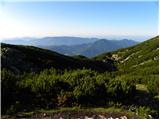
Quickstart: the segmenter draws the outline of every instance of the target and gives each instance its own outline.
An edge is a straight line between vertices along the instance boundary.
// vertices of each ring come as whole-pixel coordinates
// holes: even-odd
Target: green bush
[[[113,80],[109,82],[110,83],[105,84],[108,95],[108,97],[116,101],[120,101],[125,99],[127,98],[129,99],[133,94],[134,96],[135,90],[136,90],[134,85],[131,85],[129,82],[125,81],[117,80]]]
[[[1,98],[2,102],[1,100],[2,104],[1,103],[2,107],[1,105],[2,111],[2,113],[6,112],[6,110],[10,108],[11,105],[15,103],[17,95],[16,94],[16,84],[17,78],[14,74],[14,73],[6,69],[2,69],[1,72]]]
[[[71,92],[67,92],[61,91],[60,96],[59,94],[57,98],[58,102],[57,100],[57,106],[60,107],[71,107],[73,104],[75,100],[74,99],[73,93]]]
[[[143,117],[144,118],[148,118],[148,115],[152,114],[151,113],[151,109],[148,107],[144,107],[140,106],[137,110],[138,115]]]
[[[7,110],[7,114],[14,114],[22,109],[22,106],[19,101],[16,101],[14,105],[10,105],[12,106]]]
[[[152,78],[152,80],[151,78],[149,82],[148,80],[147,88],[151,96],[153,96],[153,97],[159,94],[159,80],[155,78]]]
[[[93,106],[106,105],[108,101],[115,101],[120,102],[129,99],[130,96],[134,94],[135,90],[133,85],[129,82],[120,80],[116,80],[114,74],[106,73],[98,73],[94,71],[85,69],[80,70],[66,71],[68,70],[62,71],[54,69],[48,69],[50,70],[45,70],[38,73],[26,73],[20,76],[16,76],[10,72],[3,70],[2,77],[2,98],[3,108],[12,109],[9,111],[14,111],[13,106],[18,101],[26,108],[30,109],[30,108],[34,109],[39,108],[45,108],[47,109],[59,107],[82,106],[80,105],[87,106]],[[8,100],[10,100],[8,104]]]

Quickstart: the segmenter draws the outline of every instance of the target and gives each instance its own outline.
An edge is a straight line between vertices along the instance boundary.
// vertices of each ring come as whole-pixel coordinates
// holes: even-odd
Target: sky
[[[70,1],[67,2],[63,1],[59,2],[49,1],[46,2],[42,1],[40,2],[36,1],[20,2],[12,0],[5,1],[0,0],[0,39],[8,38],[21,37],[35,37],[58,36],[71,36],[88,37],[109,38],[107,37],[114,38],[130,38],[142,40],[146,38],[158,35],[158,1],[131,1],[133,2],[125,1],[121,1],[107,2],[103,1],[99,2],[98,1],[92,2],[87,1],[79,2]]]

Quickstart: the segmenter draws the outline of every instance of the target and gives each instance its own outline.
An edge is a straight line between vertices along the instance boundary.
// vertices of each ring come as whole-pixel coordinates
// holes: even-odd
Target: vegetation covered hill
[[[1,81],[2,93],[1,91],[2,105],[2,115],[9,115],[9,117],[18,116],[30,114],[29,112],[34,113],[28,116],[35,118],[35,116],[48,115],[53,115],[48,113],[41,113],[35,112],[42,110],[47,111],[64,108],[65,107],[82,109],[87,108],[93,109],[91,108],[101,107],[112,110],[116,109],[120,109],[120,114],[124,114],[124,111],[131,115],[129,118],[159,118],[159,99],[158,92],[159,94],[158,65],[159,63],[158,58],[158,36],[149,40],[134,46],[127,48],[118,50],[113,52],[105,53],[94,58],[90,59],[83,56],[78,56],[70,57],[46,50],[29,46],[21,46],[2,44],[1,54],[2,60]],[[116,115],[115,111],[113,116]],[[48,117],[52,118],[54,117],[50,116]]]
[[[11,70],[15,72],[35,72],[40,71],[44,69],[50,68],[63,69],[71,69],[86,68],[95,70],[100,71],[111,71],[115,69],[115,67],[111,60],[108,65],[102,62],[88,59],[80,59],[67,56],[54,52],[48,50],[42,49],[36,47],[28,46],[17,45],[3,44],[2,42],[1,47],[1,54],[2,64],[2,68],[6,68]]]
[[[159,63],[159,38],[158,36],[151,39],[137,45],[123,49],[122,49],[112,52],[105,53],[95,57],[92,59],[102,61],[107,63],[108,59],[114,60],[116,62],[118,70],[120,75],[124,75],[124,74],[128,76],[136,77],[138,82],[144,82],[155,77],[158,79],[159,71],[159,67],[158,69]]]
[[[134,81],[134,83],[138,83],[140,84],[142,83],[148,85],[148,88],[153,95],[158,95],[159,89],[159,66],[159,36],[157,36],[153,38],[137,45],[123,49],[118,50],[113,52],[105,53],[95,57],[92,59],[102,61],[107,63],[108,59],[114,60],[117,67],[117,77],[119,77],[123,79],[128,79]],[[154,85],[154,89],[150,86]]]

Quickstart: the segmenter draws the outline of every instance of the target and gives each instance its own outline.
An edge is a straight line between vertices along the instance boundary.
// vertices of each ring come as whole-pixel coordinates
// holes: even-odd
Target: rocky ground
[[[139,117],[135,115],[133,117],[133,115],[131,116],[126,113],[122,112],[95,112],[73,111],[65,111],[61,112],[45,112],[47,113],[43,112],[34,112],[31,114],[19,114],[12,116],[8,116],[6,115],[1,117],[4,118],[22,118],[39,119],[136,119]]]

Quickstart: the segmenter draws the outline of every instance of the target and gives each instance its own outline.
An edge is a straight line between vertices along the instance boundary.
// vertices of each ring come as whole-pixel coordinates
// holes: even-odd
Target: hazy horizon
[[[43,36],[39,37],[31,36],[15,37],[9,38],[0,38],[0,42],[2,42],[8,40],[23,39],[29,38],[32,39],[39,39],[49,37],[72,37],[87,38],[95,38],[100,39],[115,40],[119,40],[126,39],[133,40],[139,42],[141,42],[149,39],[154,37],[156,36],[105,36],[107,37],[103,36],[67,36],[64,35],[60,36]]]

